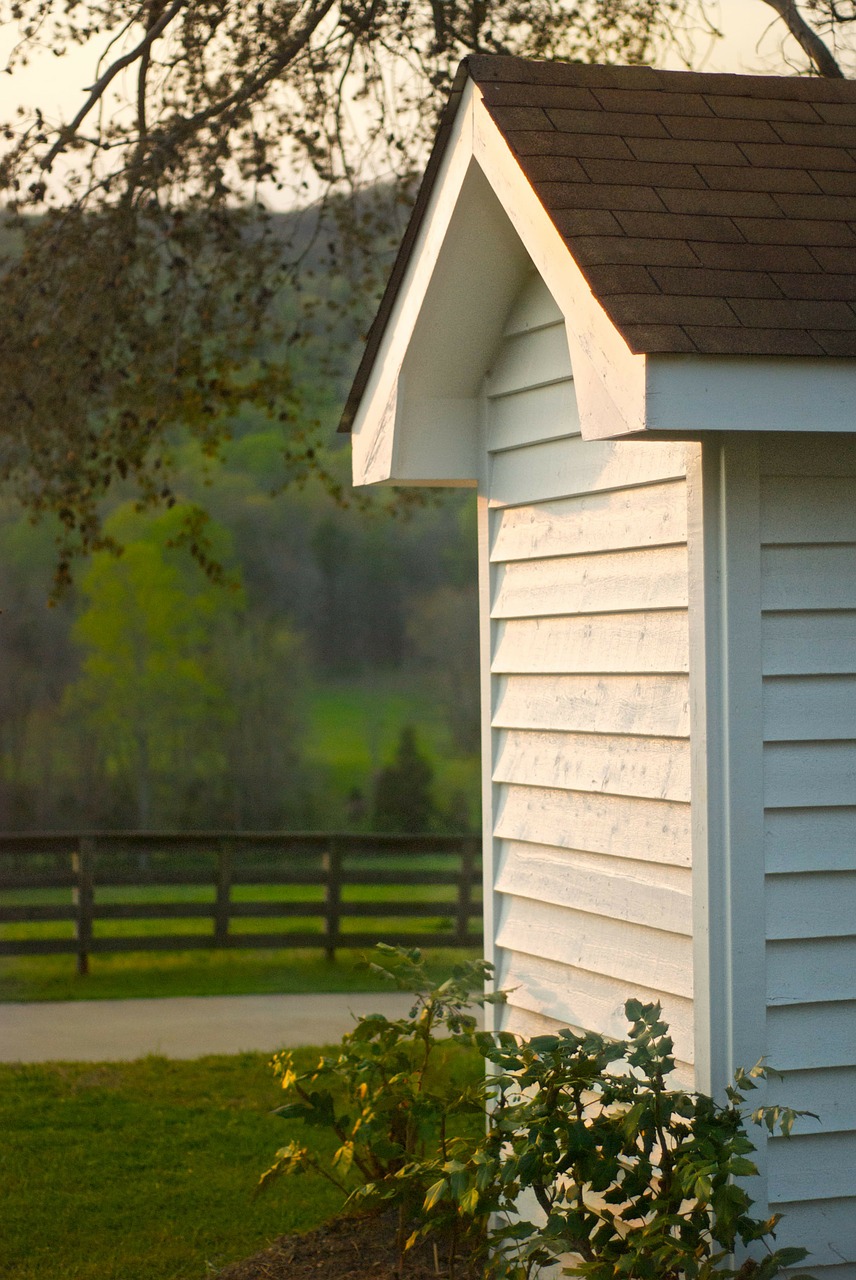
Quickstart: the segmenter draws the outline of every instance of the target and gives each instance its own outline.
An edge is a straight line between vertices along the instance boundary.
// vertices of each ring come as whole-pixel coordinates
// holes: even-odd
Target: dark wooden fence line
[[[140,950],[319,948],[332,960],[338,948],[372,946],[376,941],[419,946],[479,946],[481,941],[480,840],[474,836],[376,835],[342,833],[214,832],[0,834],[0,890],[70,890],[70,902],[0,904],[0,924],[73,922],[74,937],[0,939],[0,955],[76,954],[78,973],[87,974],[92,953]],[[98,890],[152,886],[210,887],[214,893],[210,902],[102,902]],[[94,926],[101,921],[193,919],[210,919],[210,934],[157,933],[130,937],[99,934]],[[264,885],[300,889],[316,886],[319,896],[310,900],[236,901],[235,887]],[[234,932],[233,921],[264,918],[318,921],[319,928],[264,933]],[[384,896],[382,890],[441,885],[454,889],[445,900],[408,894],[403,901]],[[398,927],[378,933],[346,927],[349,922],[368,918],[398,920]],[[437,926],[429,931],[408,931],[399,922],[420,917]],[[378,892],[352,901],[346,890],[360,885]],[[433,856],[442,866],[418,865]]]

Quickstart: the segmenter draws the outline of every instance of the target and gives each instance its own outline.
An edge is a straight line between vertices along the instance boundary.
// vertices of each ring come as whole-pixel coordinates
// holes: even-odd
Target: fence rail
[[[366,835],[349,833],[89,832],[0,836],[0,956],[75,953],[79,973],[87,974],[91,954],[140,950],[322,948],[331,959],[338,948],[370,946],[379,940],[404,945],[477,946],[481,943],[480,840],[474,836]],[[109,923],[165,921],[210,921],[210,930],[185,932],[110,932]],[[239,922],[272,921],[270,930],[242,929]]]

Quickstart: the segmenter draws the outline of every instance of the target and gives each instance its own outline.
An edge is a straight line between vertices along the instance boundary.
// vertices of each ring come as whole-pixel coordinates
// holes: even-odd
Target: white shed
[[[566,1025],[621,1033],[625,998],[661,999],[685,1073],[703,1090],[719,1092],[735,1068],[765,1056],[786,1075],[770,1096],[821,1114],[790,1141],[771,1140],[762,1152],[762,1202],[786,1214],[778,1242],[808,1246],[815,1275],[830,1280],[856,1278],[856,82],[744,77],[472,58],[462,66],[409,230],[348,404],[356,482],[479,486],[482,626],[486,939],[502,986],[516,989],[503,1017],[520,1032]]]

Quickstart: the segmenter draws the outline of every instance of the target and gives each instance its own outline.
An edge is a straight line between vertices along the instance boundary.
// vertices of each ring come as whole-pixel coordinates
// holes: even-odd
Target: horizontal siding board
[[[807,871],[856,871],[856,806],[848,808],[830,809],[768,809],[765,813],[765,865],[768,873],[783,873]]]
[[[856,1133],[826,1133],[773,1139],[767,1146],[769,1197],[772,1203],[805,1199],[836,1199],[849,1196],[856,1197]],[[856,1204],[852,1209],[856,1217]]]
[[[688,668],[688,626],[686,610],[674,610],[657,613],[567,616],[543,619],[515,619],[499,621],[494,630],[494,653],[491,670],[496,674],[515,673],[617,673],[636,672],[642,674],[687,672]]]
[[[767,1100],[770,1105],[783,1105],[797,1110],[814,1112],[817,1118],[808,1115],[800,1117],[794,1130],[800,1134],[823,1131],[832,1132],[856,1132],[856,1065],[848,1067],[820,1069],[788,1072],[781,1077],[771,1076],[767,1084]]]
[[[567,336],[564,323],[561,322],[506,337],[502,343],[485,381],[485,390],[489,399],[571,377],[572,371]]]
[[[853,1199],[848,1197],[837,1200],[801,1200],[771,1204],[770,1209],[782,1213],[782,1220],[776,1230],[776,1247],[801,1247],[809,1250],[809,1257],[795,1269],[797,1274],[809,1273],[817,1280],[852,1280],[856,1266],[856,1216]],[[826,1265],[830,1266],[830,1273],[817,1269]],[[842,1258],[851,1265],[842,1268]]]
[[[843,676],[782,676],[765,678],[763,692],[764,737],[766,741],[808,741],[852,739],[856,733],[856,675]],[[856,665],[856,652],[852,659]]]
[[[689,802],[690,796],[690,745],[686,740],[651,738],[633,738],[593,734],[556,733],[541,731],[502,730],[497,737],[493,781],[545,787],[606,793]]]
[[[498,678],[493,719],[495,727],[654,735],[672,737],[687,737],[689,733],[689,699],[687,678],[683,676],[590,675],[510,675]]]
[[[856,972],[856,937],[828,939],[769,941],[766,947],[768,1004],[772,1006],[813,1002],[846,1002],[852,999],[856,990],[853,979]],[[850,1051],[856,1055],[856,1041]]]
[[[762,617],[763,674],[770,675],[852,674],[856,649],[856,610],[815,612],[769,612]]]
[[[583,553],[593,551],[679,544],[687,540],[686,484],[682,479],[637,488],[622,489],[492,511],[491,561],[504,561]]]
[[[852,1066],[856,1057],[856,1000],[774,1006],[767,1010],[767,1045],[769,1062],[776,1070],[783,1071],[846,1067]]]
[[[563,322],[563,314],[540,276],[534,276],[523,289],[513,305],[506,322],[504,332],[506,336],[522,333],[549,325]]]
[[[665,931],[690,936],[692,907],[690,873],[688,869],[667,868],[672,883],[662,883],[657,876],[658,865],[639,862],[622,862],[611,857],[518,842],[502,842],[495,885],[498,891],[520,898],[530,898],[613,919],[648,925]]]
[[[525,444],[533,444],[580,434],[580,421],[575,388],[571,379],[506,395],[491,402],[488,420],[488,449],[495,452]]]
[[[801,475],[766,477],[761,481],[761,539],[766,544],[804,544],[856,542],[856,477],[809,476]]]
[[[764,747],[764,801],[769,808],[851,806],[856,805],[856,741],[843,742],[771,743]]]
[[[649,800],[635,800],[617,796],[532,787],[501,786],[499,790],[494,833],[499,837],[539,843],[680,867],[691,866],[691,837],[690,808],[688,804]]]
[[[511,450],[494,455],[492,459],[489,502],[493,508],[618,489],[682,478],[686,476],[686,445],[676,443],[588,441],[577,436]]]
[[[809,873],[768,876],[765,895],[767,930],[767,939],[775,940],[847,937],[856,933],[856,871],[849,872]]]
[[[848,542],[834,545],[811,546],[783,546],[763,548],[761,554],[762,577],[761,582],[762,608],[766,610],[820,610],[856,608],[856,546]]]
[[[621,921],[614,921],[550,904],[502,896],[496,942],[501,947],[627,982],[639,982],[655,990],[692,998],[692,942],[688,938]]]
[[[635,982],[619,981],[605,975],[578,970],[560,963],[504,950],[500,952],[497,974],[498,987],[509,991],[509,1001],[515,1008],[579,1030],[592,1030],[617,1039],[626,1036],[628,1028],[623,1006],[628,999],[635,998],[646,1004],[664,1000],[664,1014],[669,1024],[677,1057],[687,1064],[693,1061],[693,1008],[690,1000],[662,992]]]
[[[578,555],[530,561],[518,561],[496,566],[492,608],[493,618],[536,617],[686,608],[688,596],[687,555],[685,546],[668,547]]]
[[[856,440],[848,436],[825,435],[821,442],[816,437],[781,434],[761,438],[760,464],[762,476],[825,477],[837,476],[844,477],[849,476],[856,477]]]

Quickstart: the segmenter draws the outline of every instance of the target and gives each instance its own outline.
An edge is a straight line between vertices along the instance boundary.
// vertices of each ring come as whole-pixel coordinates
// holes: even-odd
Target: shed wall
[[[692,959],[685,446],[676,443],[584,441],[579,433],[571,367],[562,317],[540,278],[528,285],[511,314],[485,386],[483,463],[489,566],[483,577],[485,646],[490,652],[488,748],[485,752],[489,883],[499,983],[512,990],[504,1024],[522,1033],[563,1024],[617,1034],[624,1032],[623,1003],[630,996],[662,1002],[688,1075],[693,1061]]]
[[[812,1249],[812,1273],[827,1278],[856,1276],[856,813],[856,442],[851,438],[796,438],[762,442],[760,456],[761,624],[763,668],[767,1035],[769,1061],[785,1073],[783,1084],[771,1086],[771,1098],[818,1112],[821,1122],[801,1121],[800,1136],[768,1144],[769,1208],[785,1213],[780,1238]]]

